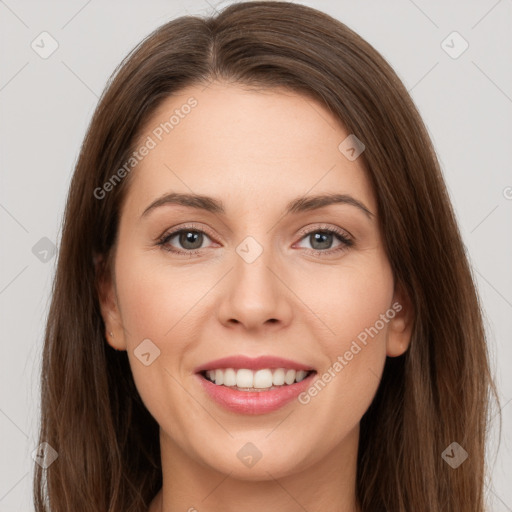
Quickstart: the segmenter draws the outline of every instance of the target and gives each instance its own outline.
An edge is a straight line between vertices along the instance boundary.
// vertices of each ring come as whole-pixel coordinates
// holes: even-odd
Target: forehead
[[[349,193],[364,201],[371,210],[375,211],[374,197],[361,158],[351,161],[340,151],[339,146],[350,134],[337,118],[319,103],[309,97],[281,89],[249,90],[241,86],[213,82],[208,86],[189,87],[165,99],[142,128],[136,148],[146,145],[150,148],[135,167],[124,208],[140,215],[149,202],[164,193],[175,191],[208,195],[223,198],[223,202],[237,214],[248,208],[268,208],[272,203],[278,207],[295,197],[312,193]]]

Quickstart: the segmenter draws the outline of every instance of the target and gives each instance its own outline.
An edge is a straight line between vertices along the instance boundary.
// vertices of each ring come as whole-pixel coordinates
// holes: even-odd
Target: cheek
[[[160,262],[155,263],[156,258],[152,255],[143,253],[130,255],[126,251],[124,257],[118,258],[116,275],[119,304],[123,323],[127,329],[130,344],[138,343],[145,338],[153,338],[162,342],[172,337],[188,323],[188,315],[204,294],[211,279],[204,279],[209,276],[200,276],[185,265],[171,270]]]
[[[329,432],[336,436],[348,426],[355,426],[369,406],[378,387],[386,357],[386,339],[390,320],[393,316],[392,304],[394,283],[390,266],[381,253],[367,254],[368,258],[359,264],[340,266],[335,273],[330,267],[319,280],[317,275],[303,283],[300,293],[313,312],[322,322],[315,320],[324,334],[318,339],[323,351],[328,357],[328,361],[318,374],[317,380],[303,396],[302,403],[319,417],[337,426]]]
[[[125,250],[116,262],[116,278],[119,307],[126,336],[126,348],[134,381],[141,398],[148,410],[160,425],[165,425],[170,433],[175,427],[167,420],[180,416],[183,405],[183,398],[181,366],[190,348],[191,324],[194,318],[194,305],[204,293],[205,284],[191,278],[192,273],[184,267],[178,271],[172,272],[155,261],[154,255],[146,253]],[[147,338],[155,345],[147,344],[152,362],[146,366],[138,357],[142,352],[138,347]]]
[[[370,328],[391,307],[394,284],[393,277],[389,263],[380,250],[374,250],[358,256],[337,267],[332,266],[318,267],[314,273],[301,273],[301,278],[295,278],[294,290],[312,312],[307,316],[313,319],[310,323],[319,326],[318,335],[322,331],[322,342],[332,357],[348,350],[351,341],[360,336],[364,338],[365,329]],[[384,339],[387,323],[383,328],[379,322],[380,330]]]

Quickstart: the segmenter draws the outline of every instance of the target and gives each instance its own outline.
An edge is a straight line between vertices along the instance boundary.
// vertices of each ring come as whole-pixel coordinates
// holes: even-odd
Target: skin
[[[190,87],[163,102],[142,131],[141,142],[192,95],[199,103],[136,167],[121,213],[112,280],[102,281],[101,305],[108,342],[117,350],[127,350],[134,380],[145,405],[159,424],[164,485],[151,504],[150,512],[205,511],[357,511],[355,480],[360,421],[376,393],[386,357],[400,356],[408,347],[412,325],[410,302],[395,284],[379,231],[376,199],[360,157],[350,162],[337,147],[350,133],[319,103],[295,93],[274,89],[255,92],[238,85],[215,82],[208,87]],[[398,301],[403,307],[307,405],[295,401],[272,413],[250,416],[227,411],[208,398],[194,375],[194,367],[214,359],[237,354],[282,356],[313,366],[321,376],[346,351],[361,332],[372,325]],[[375,215],[370,220],[363,211],[349,204],[330,205],[320,209],[282,216],[286,204],[297,197],[323,193],[351,194]],[[206,230],[199,256],[172,254],[156,244],[159,237],[187,223],[193,223],[193,229]],[[226,214],[208,212],[170,203],[141,218],[142,212],[156,199],[168,192],[198,193],[214,197],[224,202]],[[312,232],[336,226],[351,235],[355,245],[333,252],[344,245],[333,235],[331,245],[321,245],[300,229]],[[250,234],[264,249],[254,262],[248,263],[237,254],[236,247]],[[161,351],[149,367],[142,364],[133,352],[148,337]],[[249,441],[263,454],[251,469],[240,462],[237,452]],[[175,236],[167,245],[184,252],[194,245]]]

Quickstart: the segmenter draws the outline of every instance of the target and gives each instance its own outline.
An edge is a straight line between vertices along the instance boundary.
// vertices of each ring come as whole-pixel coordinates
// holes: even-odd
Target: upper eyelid
[[[313,232],[322,231],[330,231],[340,235],[339,230],[343,233],[346,238],[354,239],[353,235],[347,230],[338,226],[327,225],[326,223],[318,223],[322,226],[319,225],[311,227],[302,228],[298,233],[301,237],[309,234]]]

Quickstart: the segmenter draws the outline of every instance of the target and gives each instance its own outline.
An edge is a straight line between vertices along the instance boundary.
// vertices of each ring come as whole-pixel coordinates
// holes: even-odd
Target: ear
[[[390,311],[394,311],[395,315],[390,321],[388,327],[386,345],[386,354],[390,357],[396,357],[402,355],[408,348],[410,344],[415,315],[413,306],[409,296],[403,285],[396,284]]]
[[[117,350],[126,350],[126,343],[122,321],[118,306],[113,275],[113,269],[110,263],[110,258],[107,262],[102,254],[94,257],[94,261],[96,276],[96,286],[102,317],[106,328],[105,337],[110,346]]]

